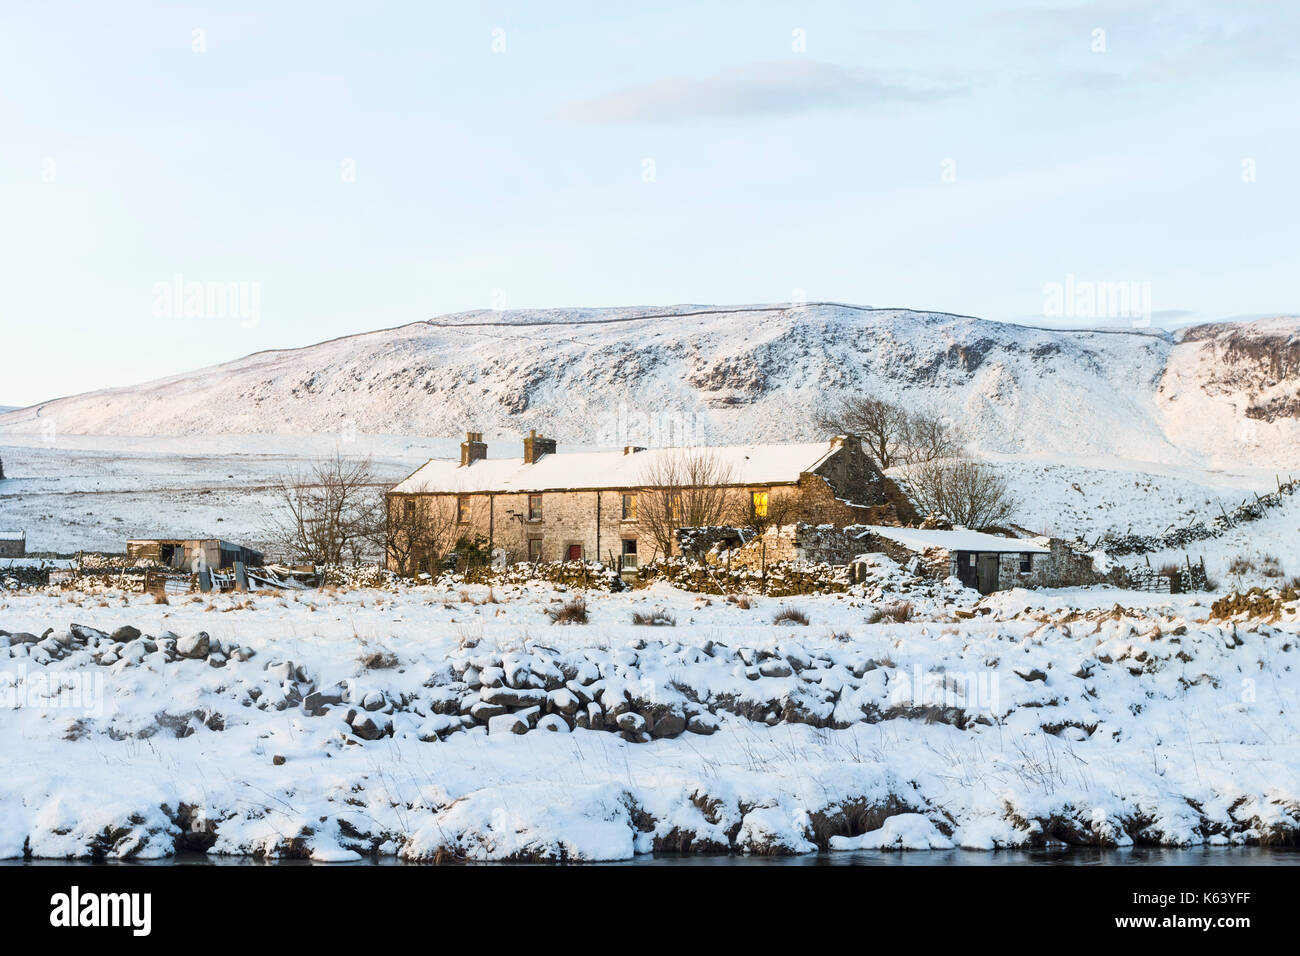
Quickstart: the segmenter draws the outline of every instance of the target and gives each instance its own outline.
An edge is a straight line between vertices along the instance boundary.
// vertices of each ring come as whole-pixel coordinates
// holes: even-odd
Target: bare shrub
[[[656,609],[650,612],[634,612],[632,616],[632,623],[636,625],[655,626],[675,626],[676,622],[675,617],[663,609]]]
[[[1261,558],[1259,566],[1259,573],[1264,577],[1274,579],[1283,578],[1285,575],[1278,558],[1272,555],[1266,555]]]
[[[972,459],[959,458],[925,462],[909,466],[906,472],[908,490],[922,512],[940,515],[955,524],[974,529],[980,529],[1004,523],[1011,519],[1017,506],[1006,479],[990,466]]]
[[[578,596],[564,603],[558,608],[548,610],[547,613],[553,624],[588,624],[588,608],[584,597]]]
[[[884,605],[879,608],[880,620],[887,619],[897,623],[902,623],[910,620],[914,612],[914,606],[909,602],[898,602],[893,604]]]
[[[398,660],[395,655],[387,651],[377,651],[362,655],[360,659],[361,664],[366,668],[371,670],[390,669],[397,666]]]
[[[455,547],[459,529],[455,501],[451,496],[412,496],[391,496],[386,504],[386,521],[384,533],[384,549],[390,568],[405,576],[423,571],[433,575],[438,571],[444,558]]]
[[[801,610],[794,608],[787,608],[778,612],[773,619],[774,624],[790,623],[806,627],[809,623],[809,619]]]
[[[265,534],[273,549],[292,560],[304,563],[332,565],[359,564],[368,556],[381,549],[384,525],[383,492],[372,471],[370,459],[348,459],[337,453],[333,457],[320,459],[305,468],[286,472],[276,482],[272,492],[279,505],[272,513]]]
[[[744,610],[749,610],[752,606],[752,602],[748,595],[727,595],[726,602],[734,605],[738,608]]]
[[[1250,559],[1245,556],[1239,555],[1230,562],[1228,569],[1228,573],[1234,575],[1243,575],[1252,572],[1256,570],[1256,566]]]

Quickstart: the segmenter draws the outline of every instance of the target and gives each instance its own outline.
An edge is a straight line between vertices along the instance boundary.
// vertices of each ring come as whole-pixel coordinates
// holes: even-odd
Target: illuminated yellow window
[[[754,516],[759,517],[766,517],[768,513],[768,492],[764,491],[756,491],[751,493],[751,503]]]

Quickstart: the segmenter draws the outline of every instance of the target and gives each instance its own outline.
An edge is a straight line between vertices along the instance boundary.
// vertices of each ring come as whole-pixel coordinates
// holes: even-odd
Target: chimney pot
[[[486,458],[487,446],[482,440],[482,432],[466,431],[466,441],[461,444],[461,466],[466,467],[479,460]]]
[[[534,428],[524,440],[524,464],[535,464],[543,455],[556,453],[556,440],[537,435]]]

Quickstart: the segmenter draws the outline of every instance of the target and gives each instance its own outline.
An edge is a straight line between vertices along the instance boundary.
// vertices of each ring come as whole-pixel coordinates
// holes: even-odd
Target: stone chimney
[[[556,453],[556,441],[537,435],[536,430],[530,430],[529,435],[524,440],[524,464],[535,464],[543,455]]]
[[[626,456],[647,450],[642,446],[629,445],[624,447],[623,453]]]
[[[482,433],[474,432],[467,432],[466,441],[461,444],[461,467],[468,466],[479,460],[486,458],[487,447],[482,438]]]

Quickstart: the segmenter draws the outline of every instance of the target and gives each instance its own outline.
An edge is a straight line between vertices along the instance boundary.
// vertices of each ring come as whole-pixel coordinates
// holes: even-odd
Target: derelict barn
[[[947,530],[892,527],[874,527],[869,530],[879,549],[896,557],[923,555],[947,567],[931,569],[960,579],[963,584],[985,594],[1022,585],[1047,575],[1060,573],[1065,557],[1054,552],[1051,546],[1032,539],[1009,538],[963,529]]]
[[[9,558],[24,557],[26,544],[25,531],[10,531],[0,530],[0,558]]]
[[[237,562],[250,566],[261,566],[264,562],[264,554],[237,544],[214,538],[161,538],[157,539],[132,539],[127,542],[127,555],[130,562],[153,561],[170,568],[192,570],[201,568],[218,569],[231,568]]]

